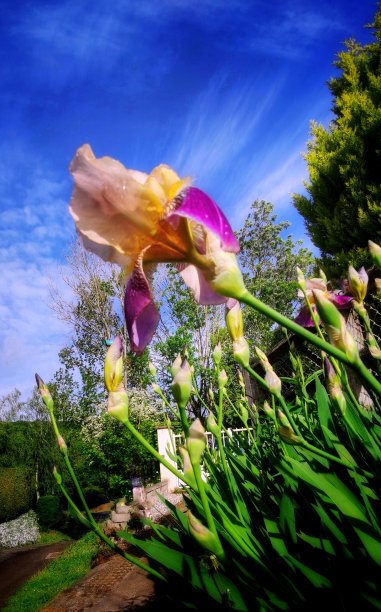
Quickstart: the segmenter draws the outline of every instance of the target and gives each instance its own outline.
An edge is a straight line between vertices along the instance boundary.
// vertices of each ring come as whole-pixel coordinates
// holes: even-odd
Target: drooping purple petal
[[[179,264],[177,267],[181,276],[186,284],[192,292],[194,297],[198,304],[205,305],[218,305],[226,302],[227,298],[215,293],[205,277],[202,271],[193,265],[187,265]]]
[[[349,296],[345,296],[340,294],[337,294],[333,292],[329,292],[328,297],[333,304],[335,305],[338,310],[348,310],[352,307],[353,297]]]
[[[297,323],[303,327],[314,327],[314,323],[311,316],[310,312],[307,306],[303,306],[294,320]],[[313,304],[311,308],[314,308]]]
[[[127,283],[125,294],[124,305],[126,323],[130,341],[131,349],[138,355],[142,353],[151,340],[159,322],[160,317],[157,309],[153,301],[149,285],[143,269],[140,257],[136,263],[132,274]]]
[[[184,217],[202,225],[210,230],[220,238],[221,246],[224,250],[229,252],[238,253],[239,249],[239,244],[224,214],[210,197],[198,188],[190,187],[184,191],[178,196],[181,201],[176,210],[167,217],[166,221],[176,227],[179,221],[178,217]]]

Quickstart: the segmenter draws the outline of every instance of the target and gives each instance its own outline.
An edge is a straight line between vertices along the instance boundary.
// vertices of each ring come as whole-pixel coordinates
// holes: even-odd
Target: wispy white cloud
[[[33,167],[29,165],[27,174],[19,158],[17,168],[8,162],[10,172],[16,178],[19,171],[21,175],[15,183],[23,186],[14,193],[13,200],[5,184],[1,184],[0,201],[0,224],[4,229],[0,235],[0,264],[2,281],[0,287],[0,395],[10,392],[15,386],[25,393],[31,392],[34,382],[35,370],[48,380],[58,367],[58,352],[64,344],[66,331],[64,326],[49,307],[49,278],[55,278],[58,285],[63,285],[57,275],[57,253],[62,251],[70,240],[73,232],[69,219],[67,223],[61,221],[66,217],[65,182],[47,172],[40,160]]]
[[[233,168],[235,160],[253,140],[256,129],[260,124],[264,114],[268,112],[282,85],[280,80],[274,83],[264,92],[259,97],[257,83],[253,81],[250,85],[236,84],[233,91],[229,91],[228,84],[223,76],[219,75],[210,82],[208,89],[200,94],[193,103],[185,120],[183,132],[178,135],[179,148],[174,152],[170,161],[176,169],[182,173],[190,174],[196,179],[205,181],[209,180],[222,170],[226,172],[229,167]]]

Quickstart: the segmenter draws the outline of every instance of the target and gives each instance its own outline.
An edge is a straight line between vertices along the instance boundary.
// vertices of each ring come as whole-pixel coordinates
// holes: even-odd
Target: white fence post
[[[165,426],[157,428],[158,448],[159,454],[167,460],[173,467],[177,468],[176,462],[168,456],[167,449],[174,454],[176,453],[176,449],[174,435],[172,430]],[[160,462],[160,477],[162,482],[167,480],[168,492],[172,492],[179,487],[179,483],[178,478],[167,468],[162,464]]]

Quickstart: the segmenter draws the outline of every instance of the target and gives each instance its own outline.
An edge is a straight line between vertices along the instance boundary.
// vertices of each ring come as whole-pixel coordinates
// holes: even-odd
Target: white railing
[[[174,434],[173,431],[165,427],[157,429],[158,439],[158,449],[160,454],[174,467],[178,469],[177,463],[170,455],[174,455],[180,445],[184,443],[184,438],[182,434]],[[160,467],[161,481],[166,480],[168,483],[168,491],[172,491],[181,486],[181,481],[169,470],[161,464]],[[230,429],[221,432],[222,442],[225,447],[228,441],[235,435],[233,434],[245,433],[250,444],[251,440],[248,431],[248,429],[252,432],[252,428],[238,428]],[[215,438],[212,432],[205,432],[208,448],[217,450],[217,446]],[[202,474],[205,474],[204,469]]]

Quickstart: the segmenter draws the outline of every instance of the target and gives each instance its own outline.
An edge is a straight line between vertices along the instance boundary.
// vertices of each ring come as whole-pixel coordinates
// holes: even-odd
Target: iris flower
[[[314,296],[313,292],[317,290],[322,292],[336,307],[339,311],[349,310],[354,299],[350,296],[343,295],[334,291],[327,291],[327,283],[322,278],[313,278],[306,281],[306,285],[305,289],[307,298],[310,303],[313,312],[317,313]],[[314,327],[314,323],[311,316],[308,306],[303,306],[294,321],[303,327]],[[304,294],[302,290],[298,290],[298,297],[303,298]]]
[[[159,314],[153,301],[148,278],[155,264],[162,262],[172,262],[177,264],[184,281],[191,289],[198,303],[206,305],[225,303],[226,297],[235,297],[244,290],[242,278],[237,265],[235,255],[239,250],[239,245],[224,214],[207,194],[191,185],[189,178],[181,179],[169,166],[161,165],[154,168],[150,174],[125,168],[121,163],[108,157],[96,158],[88,144],[78,149],[70,165],[70,170],[74,180],[74,188],[70,204],[70,211],[85,248],[98,255],[106,261],[119,264],[126,273],[125,316],[132,350],[140,354],[151,340],[159,321]]]

